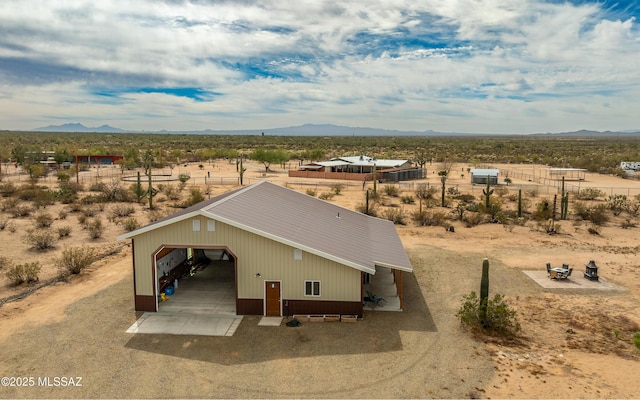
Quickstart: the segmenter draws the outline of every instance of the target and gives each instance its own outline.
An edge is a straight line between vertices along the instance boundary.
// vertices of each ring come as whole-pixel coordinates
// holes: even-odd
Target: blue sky
[[[26,130],[46,125],[79,122],[91,127],[106,124],[129,130],[267,129],[309,123],[424,131],[503,133],[561,132],[582,129],[607,130],[640,129],[640,32],[637,19],[640,7],[636,1],[438,0],[323,1],[91,0],[1,0],[0,5],[0,129]]]

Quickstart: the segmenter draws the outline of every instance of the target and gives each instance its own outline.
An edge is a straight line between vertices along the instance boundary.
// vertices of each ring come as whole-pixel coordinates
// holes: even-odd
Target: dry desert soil
[[[258,326],[259,317],[245,317],[232,337],[131,334],[125,331],[141,314],[133,311],[131,249],[129,243],[114,240],[125,228],[108,220],[110,204],[96,211],[106,227],[103,236],[93,240],[77,221],[79,213],[68,213],[63,220],[58,212],[66,206],[56,204],[45,209],[56,218],[52,227],[71,226],[71,236],[59,240],[53,249],[41,253],[29,247],[22,237],[33,225],[32,217],[8,218],[14,229],[0,230],[0,252],[15,263],[38,261],[43,265],[39,283],[12,287],[0,270],[0,377],[36,378],[33,387],[0,386],[0,398],[636,398],[640,392],[640,350],[634,346],[632,336],[640,330],[640,235],[637,228],[621,229],[620,219],[612,218],[596,235],[589,233],[587,222],[561,221],[560,234],[549,235],[532,220],[521,227],[487,223],[471,227],[453,220],[454,232],[437,227],[396,226],[415,271],[405,275],[405,310],[401,312],[366,311],[363,319],[355,323],[307,323],[295,328]],[[491,293],[502,293],[517,312],[523,329],[515,341],[475,336],[462,329],[455,315],[465,294],[479,290],[482,259],[490,259]],[[572,281],[583,280],[582,272],[588,260],[596,260],[606,288],[585,289],[568,283],[565,288],[543,288],[523,271],[543,271],[547,262],[557,265],[567,263],[576,268]],[[235,188],[224,179],[237,177],[234,166],[222,160],[211,163],[179,167],[193,177],[187,184],[200,186],[213,195]],[[64,248],[91,245],[103,256],[80,274],[45,286],[58,274],[54,261]],[[264,175],[260,165],[249,164],[245,184],[267,179],[303,192],[313,188],[318,194],[330,191],[326,182],[288,178],[285,170],[276,169]],[[580,185],[599,187],[606,193],[640,194],[640,182],[589,174]],[[514,171],[511,188],[538,186],[537,197],[530,199],[529,210],[543,197],[557,192],[552,183],[526,178],[529,169],[534,176],[536,167],[528,166],[521,176]],[[363,202],[362,182],[351,182],[329,201],[353,209]],[[119,179],[120,169],[81,172],[86,187],[93,181]],[[452,176],[448,184],[480,197],[483,187],[470,187],[468,178]],[[54,377],[81,377],[80,386],[55,385]],[[146,206],[136,204],[135,218],[145,225],[149,220]],[[159,194],[155,200],[162,213],[171,213],[170,201]],[[385,204],[395,203],[408,212],[418,205],[401,205],[398,198],[386,198]],[[428,166],[429,175],[425,181],[439,187],[439,178],[430,172],[438,168]],[[22,176],[8,176],[19,184],[26,182]],[[50,378],[50,385],[38,384],[37,378]],[[412,194],[412,186],[403,186],[403,193]],[[456,165],[463,173],[467,165]],[[493,166],[506,169],[518,166]]]

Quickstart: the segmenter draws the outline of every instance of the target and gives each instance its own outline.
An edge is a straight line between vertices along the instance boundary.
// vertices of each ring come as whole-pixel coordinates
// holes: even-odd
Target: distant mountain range
[[[103,125],[99,127],[87,127],[80,123],[68,123],[61,125],[51,125],[34,129],[31,131],[54,132],[86,132],[109,133],[123,133],[127,131],[121,129],[112,127],[108,125]]]
[[[145,133],[223,135],[258,135],[281,136],[477,136],[481,135],[488,136],[497,136],[488,134],[449,132],[440,132],[431,130],[419,131],[410,131],[392,130],[363,127],[352,127],[327,124],[308,124],[297,126],[259,130],[214,130],[210,129],[195,131],[170,131],[166,130],[154,131],[129,131],[107,125],[103,125],[99,127],[87,127],[80,123],[69,123],[61,125],[51,125],[34,129],[31,131],[46,132],[77,132],[100,133]],[[548,135],[572,137],[581,137],[632,136],[640,136],[640,130],[610,131],[579,130],[574,132],[542,133],[533,134],[527,136],[544,136]]]

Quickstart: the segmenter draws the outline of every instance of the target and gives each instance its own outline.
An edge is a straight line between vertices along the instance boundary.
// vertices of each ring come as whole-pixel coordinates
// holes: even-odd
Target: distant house
[[[414,168],[409,160],[376,159],[376,158],[361,155],[359,156],[352,156],[333,158],[327,161],[315,162],[299,166],[298,170],[289,170],[289,177],[299,177],[333,179],[358,180],[372,180],[375,171],[377,179],[384,181],[400,181],[412,179],[421,179],[425,177],[425,171],[421,168]]]
[[[234,293],[235,313],[241,315],[347,314],[363,316],[364,287],[380,268],[391,272],[402,305],[402,272],[412,272],[412,267],[393,224],[389,221],[368,216],[266,181],[262,181],[209,199],[136,230],[119,236],[119,240],[132,239],[135,311],[159,311],[159,299],[166,276],[174,277],[187,263],[209,263],[214,260],[225,260],[222,264],[211,268],[225,268],[232,281],[228,290]],[[223,282],[212,282],[209,291],[217,290]]]
[[[498,183],[499,169],[481,169],[473,168],[470,170],[471,178],[471,184],[482,184],[486,185],[488,180],[491,185],[497,185]]]
[[[120,155],[76,155],[73,160],[78,163],[84,164],[97,165],[110,165],[114,164],[118,161],[124,159],[124,156]]]
[[[620,163],[620,167],[622,170],[629,171],[640,171],[640,162],[622,162]]]

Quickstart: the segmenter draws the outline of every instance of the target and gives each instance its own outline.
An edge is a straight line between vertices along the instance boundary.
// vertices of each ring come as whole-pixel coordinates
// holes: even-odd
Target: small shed
[[[470,170],[471,178],[471,184],[487,184],[487,180],[491,185],[497,185],[498,181],[499,169],[478,169],[474,168]]]
[[[585,180],[586,174],[587,169],[575,168],[546,168],[547,178],[557,180],[562,180],[563,177],[566,180],[581,181]]]

